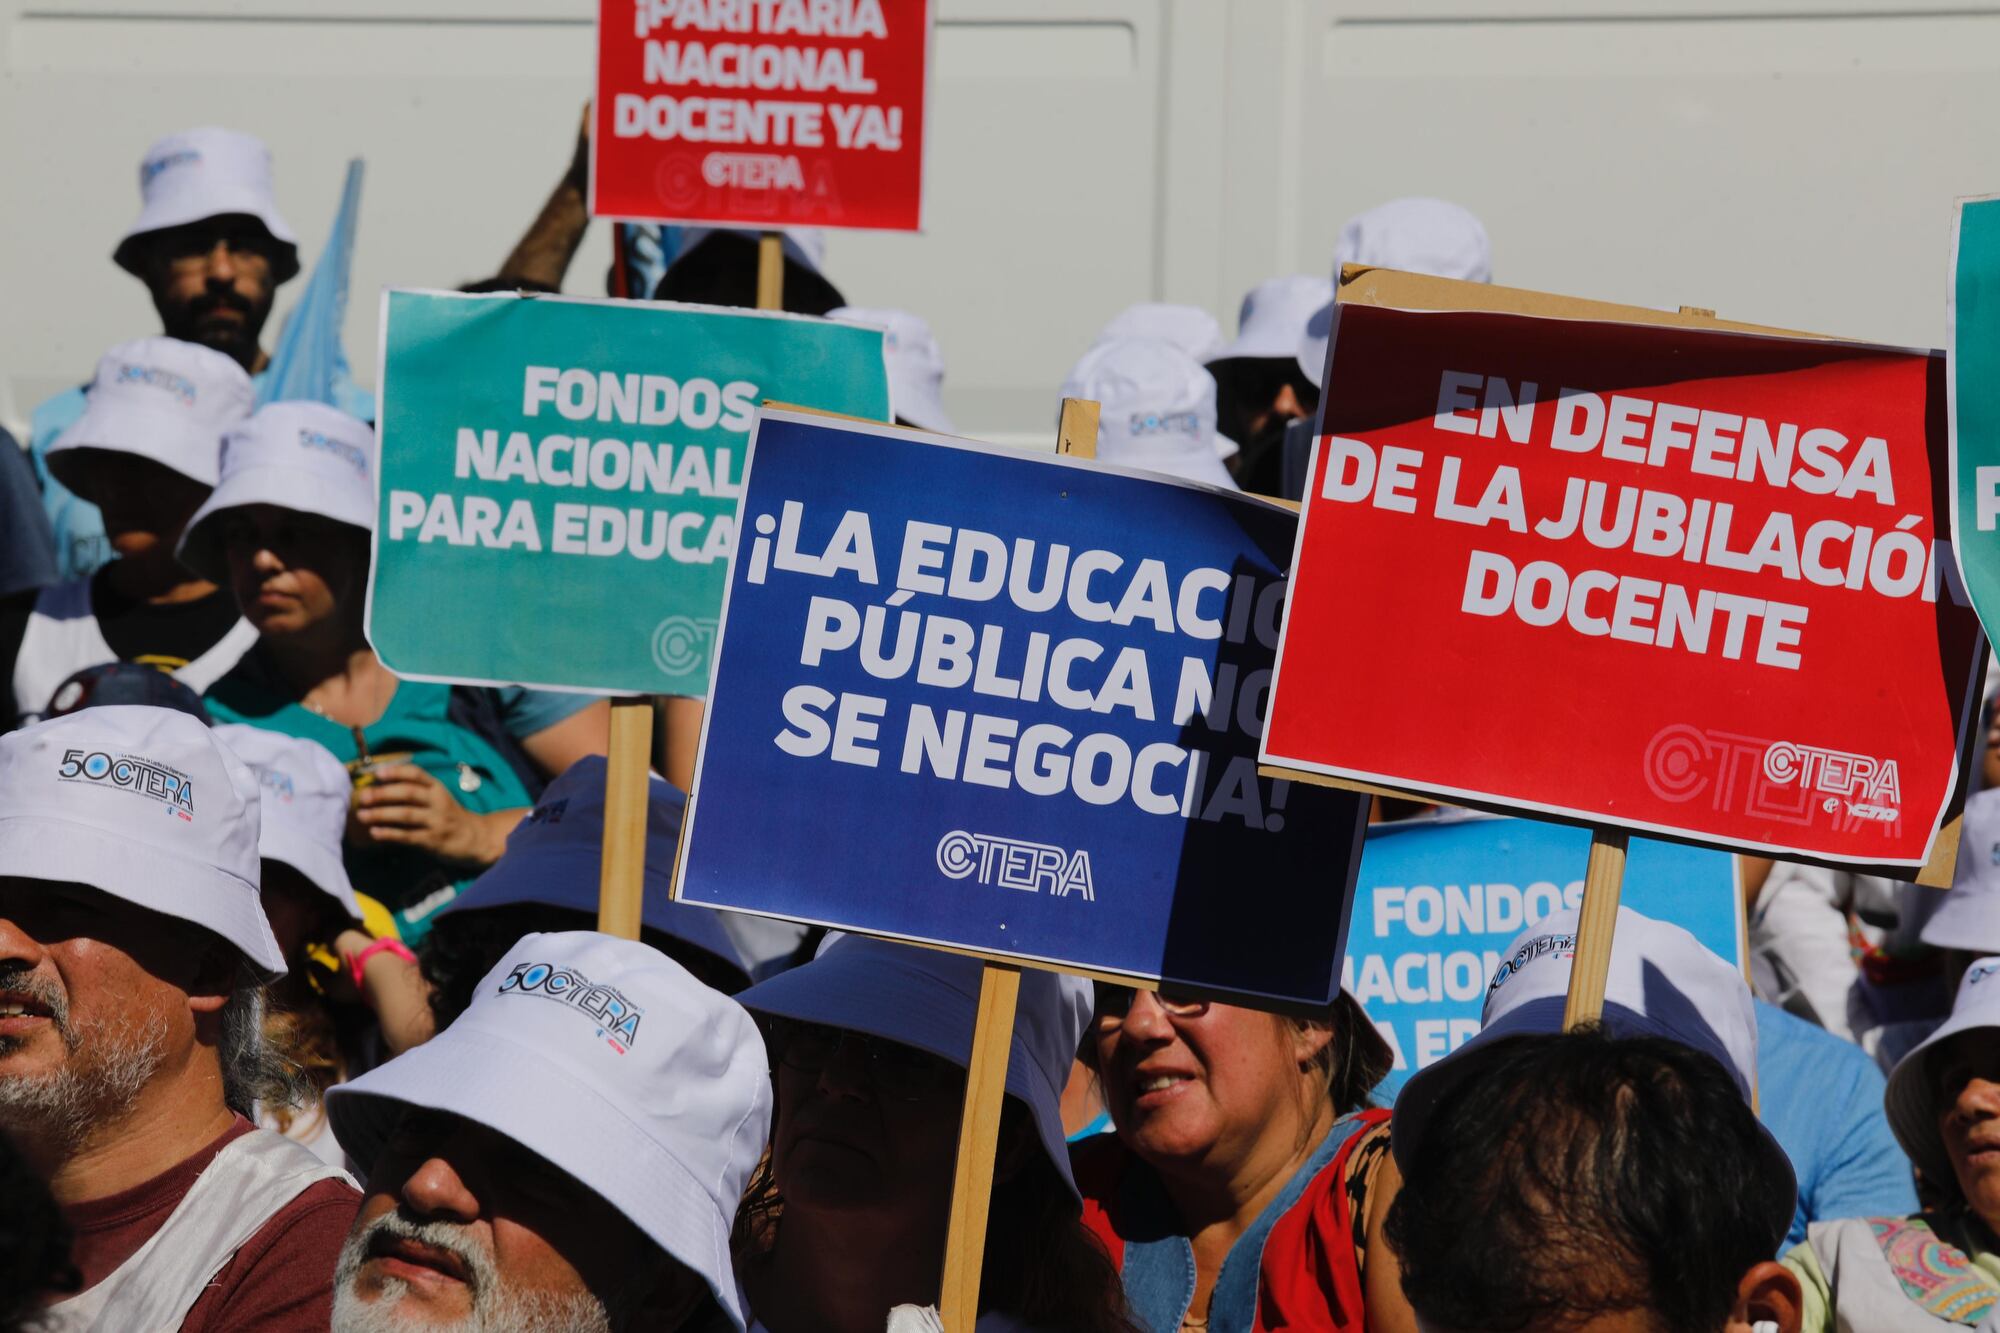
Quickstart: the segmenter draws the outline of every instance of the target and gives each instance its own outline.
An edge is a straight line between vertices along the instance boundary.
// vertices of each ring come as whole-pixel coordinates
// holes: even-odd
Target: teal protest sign
[[[1990,638],[2000,624],[2000,196],[1958,201],[1953,232],[1952,282],[1947,349],[1954,548],[1968,595]]]
[[[882,336],[877,330],[782,314],[641,302],[393,291],[384,294],[379,419],[381,459],[366,634],[383,661],[402,676],[455,683],[514,684],[598,692],[703,695],[736,525],[749,432],[758,404],[767,398],[882,421],[890,412]]]

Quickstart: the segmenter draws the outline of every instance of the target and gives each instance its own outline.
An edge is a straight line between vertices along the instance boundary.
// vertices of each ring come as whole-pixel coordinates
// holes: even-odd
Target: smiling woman
[[[1080,1143],[1075,1160],[1087,1223],[1118,1264],[1134,1314],[1149,1328],[1249,1327],[1261,1311],[1283,1310],[1282,1326],[1377,1332],[1415,1327],[1381,1226],[1400,1180],[1388,1151],[1388,1113],[1365,1109],[1369,1091],[1389,1069],[1389,1051],[1357,1003],[1343,992],[1323,1018],[1295,1019],[1173,993],[1102,987],[1085,1056],[1098,1075],[1117,1132]]]

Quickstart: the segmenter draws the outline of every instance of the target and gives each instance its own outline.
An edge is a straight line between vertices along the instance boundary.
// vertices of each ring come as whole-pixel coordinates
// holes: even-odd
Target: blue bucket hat
[[[607,760],[599,754],[581,759],[550,783],[530,813],[510,832],[503,856],[437,915],[440,916],[527,903],[596,914],[599,900]],[[650,775],[641,924],[713,956],[749,983],[748,969],[714,910],[672,901],[669,892],[686,801],[685,795],[656,775]]]

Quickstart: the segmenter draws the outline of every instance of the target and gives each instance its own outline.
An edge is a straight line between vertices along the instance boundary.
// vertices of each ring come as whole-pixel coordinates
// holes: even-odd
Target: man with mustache
[[[147,151],[139,168],[142,213],[114,250],[114,263],[146,284],[166,336],[209,348],[234,360],[247,374],[260,375],[269,360],[259,341],[278,287],[299,272],[295,234],[275,206],[270,150],[256,137],[222,128],[201,128],[163,137]],[[33,413],[31,451],[57,539],[59,569],[64,579],[87,575],[115,556],[94,503],[45,466],[50,446],[83,412],[88,391],[76,387],[42,403]]]
[[[0,697],[0,731],[49,712],[56,687],[78,670],[118,660],[145,662],[170,672],[199,694],[206,691],[256,643],[256,630],[242,619],[231,593],[185,568],[174,555],[183,529],[218,481],[223,434],[248,417],[254,395],[249,378],[231,357],[173,337],[120,343],[101,358],[85,411],[49,448],[47,463],[56,476],[100,509],[109,544],[117,557],[94,573],[44,588],[32,599],[15,599],[0,606]]]
[[[195,718],[168,708],[103,705],[0,737],[0,1123],[64,1213],[81,1288],[46,1310],[44,1328],[60,1333],[299,1331],[326,1327],[331,1301],[327,1280],[359,1196],[343,1171],[245,1118],[260,1099],[270,1105],[290,1095],[290,1071],[271,1056],[262,1031],[262,985],[286,971],[258,898],[259,785],[249,769]]]
[[[771,1096],[766,1048],[746,1011],[649,946],[587,931],[527,934],[485,975],[469,1007],[434,1039],[326,1094],[331,1127],[353,1161],[370,1165],[369,1191],[340,1257],[334,1281],[334,1333],[599,1333],[743,1330],[744,1318],[730,1256],[730,1232],[746,1183],[762,1154],[769,1128]]]

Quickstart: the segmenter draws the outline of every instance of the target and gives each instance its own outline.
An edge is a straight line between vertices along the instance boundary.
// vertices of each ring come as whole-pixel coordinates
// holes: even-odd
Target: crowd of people
[[[149,288],[163,327],[106,350],[88,385],[37,408],[26,448],[0,441],[0,1328],[71,1330],[765,1330],[935,1329],[982,965],[962,955],[704,910],[668,899],[692,753],[687,710],[667,709],[649,793],[643,920],[636,941],[595,931],[610,709],[585,695],[403,681],[373,654],[364,627],[377,443],[370,423],[330,403],[266,398],[264,327],[276,288],[301,270],[261,142],[213,128],[162,139],[140,165],[142,211],[113,258]],[[979,1285],[981,1330],[1760,1333],[2000,1328],[2000,793],[1970,800],[1958,881],[1949,892],[1745,857],[1754,984],[1675,925],[1621,911],[1601,1022],[1564,1031],[1576,912],[1529,925],[1488,984],[1480,1033],[1382,1098],[1393,1054],[1355,998],[1287,1014],[1029,969],[1019,988]],[[1083,350],[1061,392],[1104,404],[1100,459],[1250,492],[1296,495],[1319,391],[1335,279],[1292,274],[1253,288],[1231,337],[1202,309],[1143,302],[1115,315]],[[896,418],[947,432],[940,347],[919,315],[847,304],[812,233],[786,237],[787,307],[885,329]],[[1489,282],[1488,236],[1462,207],[1407,198],[1361,213],[1338,236],[1334,259]],[[499,273],[467,289],[559,291],[585,225],[582,151]],[[652,296],[753,305],[757,246],[744,234],[686,229]],[[2000,744],[1989,743],[1980,787],[2000,787]],[[1377,820],[1423,815],[1378,801]]]

